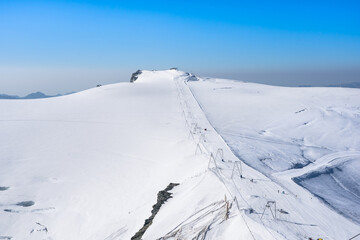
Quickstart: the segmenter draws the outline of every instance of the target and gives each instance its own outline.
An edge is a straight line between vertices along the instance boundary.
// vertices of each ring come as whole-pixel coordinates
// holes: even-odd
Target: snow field
[[[359,225],[335,209],[340,207],[334,203],[327,204],[313,194],[330,185],[330,191],[323,191],[323,199],[333,198],[335,191],[348,191],[334,200],[338,203],[347,198],[349,210],[357,206],[358,187],[354,183],[358,180],[359,135],[360,107],[358,90],[300,89],[275,87],[224,80],[210,79],[187,82],[198,78],[180,71],[169,70],[165,71],[143,71],[136,82],[109,85],[62,97],[40,100],[0,100],[0,145],[0,238],[11,237],[15,239],[130,239],[143,225],[156,201],[157,192],[163,189],[171,182],[181,183],[172,190],[173,197],[164,204],[145,233],[142,239],[190,239],[194,237],[213,239],[304,239],[321,237],[325,239],[348,239],[359,232]],[[25,207],[15,204],[33,200],[33,205]],[[321,172],[322,181],[310,176],[315,172]],[[294,183],[293,178],[300,178],[304,187]],[[332,175],[325,175],[327,169],[333,169]],[[269,201],[276,201],[276,212],[273,205]]]
[[[240,188],[239,194],[243,195],[247,192],[252,194],[244,197],[244,202],[251,202],[259,207],[253,207],[257,213],[261,208],[260,201],[265,206],[266,200],[276,200],[277,206],[291,214],[280,214],[282,223],[273,221],[264,224],[280,233],[287,239],[304,239],[309,236],[331,239],[346,239],[356,234],[358,230],[357,225],[332,211],[328,206],[292,181],[292,176],[286,176],[285,171],[282,178],[278,180],[277,172],[289,169],[289,162],[298,163],[302,161],[310,161],[303,166],[297,166],[287,171],[300,174],[301,170],[316,166],[318,158],[335,151],[348,150],[348,154],[355,154],[359,138],[357,137],[359,121],[358,90],[348,89],[340,90],[316,89],[305,89],[305,96],[301,95],[302,89],[285,88],[238,82],[227,80],[208,79],[201,81],[201,78],[199,82],[187,82],[194,95],[201,105],[201,109],[205,112],[216,129],[229,145],[236,156],[247,164],[261,171],[270,178],[266,181],[258,181],[257,186],[252,189],[243,184]],[[327,109],[320,120],[316,114],[307,114],[305,118],[297,119],[293,116],[304,113],[311,108]],[[359,206],[357,195],[353,199],[347,200],[348,211],[354,211],[354,207]],[[308,129],[303,130],[303,123],[309,121],[315,124]],[[353,171],[353,178],[357,178],[358,174]],[[340,199],[330,194],[326,197]],[[343,175],[342,180],[352,178]],[[355,183],[351,181],[353,187],[359,189]],[[245,183],[238,181],[233,184]],[[345,140],[339,142],[337,139]],[[254,175],[249,177],[255,179]],[[334,114],[333,109],[337,109]]]
[[[0,146],[0,186],[10,187],[5,191],[0,191],[0,236],[8,236],[14,239],[104,239],[118,230],[117,239],[130,239],[143,224],[156,200],[156,194],[170,182],[180,182],[206,168],[206,163],[193,157],[192,143],[188,141],[176,96],[176,91],[171,72],[160,72],[153,75],[154,81],[145,75],[136,84],[124,83],[105,86],[62,97],[40,100],[0,100]],[[34,201],[35,205],[28,207],[15,206],[20,201]],[[45,225],[49,232],[37,231],[38,223]],[[5,208],[18,212],[5,212]]]

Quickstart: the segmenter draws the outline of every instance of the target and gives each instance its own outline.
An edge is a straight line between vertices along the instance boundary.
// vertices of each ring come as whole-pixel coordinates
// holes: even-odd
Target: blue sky
[[[70,92],[88,88],[96,85],[128,80],[131,73],[138,69],[164,69],[175,66],[200,75],[232,78],[241,80],[293,86],[308,84],[323,85],[343,82],[360,81],[360,4],[356,1],[281,1],[103,1],[33,1],[1,0],[0,5],[0,92],[23,95],[32,91],[40,90],[50,94]]]

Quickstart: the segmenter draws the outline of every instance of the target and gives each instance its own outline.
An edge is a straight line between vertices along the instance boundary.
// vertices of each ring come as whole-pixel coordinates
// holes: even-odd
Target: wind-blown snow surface
[[[213,80],[185,82],[189,78],[196,80],[195,76],[174,70],[162,71],[144,71],[134,83],[122,83],[104,86],[67,96],[38,100],[0,100],[0,239],[130,239],[143,225],[156,201],[157,192],[164,189],[171,181],[181,183],[172,190],[174,196],[164,204],[145,233],[142,239],[191,239],[195,236],[202,236],[208,239],[301,239],[321,237],[325,239],[347,239],[360,232],[359,224],[348,220],[353,216],[345,211],[334,211],[329,205],[339,208],[334,202],[319,200],[307,191],[317,192],[317,188],[311,188],[315,179],[311,172],[326,173],[329,167],[336,167],[333,182],[328,179],[326,184],[340,181],[342,188],[330,187],[330,192],[319,195],[323,200],[332,195],[331,190],[341,191],[346,190],[358,197],[357,187],[351,183],[358,180],[357,172],[347,166],[357,167],[359,140],[356,135],[359,111],[358,91],[318,89],[304,89],[315,96],[308,100],[298,95],[294,105],[285,101],[296,97],[296,90],[262,85],[241,83],[232,81]],[[341,99],[346,106],[328,103],[323,98],[331,95]],[[276,220],[272,217],[273,208],[264,208],[269,200],[275,200],[277,205]],[[351,180],[338,174],[337,169],[356,176]],[[312,129],[304,130],[296,127],[305,120]],[[271,102],[285,108],[267,110]],[[358,206],[351,194],[345,193],[347,200]],[[240,178],[240,169],[233,171],[236,161],[240,166],[244,178]],[[256,162],[258,156],[272,158]],[[256,169],[240,163],[239,158]],[[256,97],[270,89],[261,99]],[[298,179],[300,186],[291,179]]]
[[[341,213],[359,223],[360,223],[360,176],[359,172],[360,166],[360,162],[358,156],[353,157],[349,156],[345,157],[341,156],[340,158],[336,159],[336,163],[330,163],[316,170],[294,178],[295,182],[306,188],[332,206]]]
[[[172,72],[159,72],[154,74],[145,72],[136,84],[124,83],[105,86],[67,96],[42,100],[0,100],[0,186],[9,187],[6,191],[0,191],[0,236],[9,236],[15,239],[41,239],[47,237],[54,239],[103,239],[120,228],[123,233],[119,239],[130,239],[142,226],[145,219],[150,216],[151,207],[156,201],[156,193],[165,188],[169,182],[182,182],[187,178],[206,169],[206,162],[194,157],[192,143],[188,140],[183,118],[179,106]],[[15,206],[20,201],[34,201],[34,205],[30,207]],[[49,232],[40,231],[42,227],[36,223],[46,226]]]
[[[217,79],[209,79],[205,81],[189,82],[190,86],[203,108],[210,121],[238,157],[248,164],[279,183],[286,186],[293,191],[294,187],[291,178],[327,203],[337,211],[356,222],[360,223],[360,116],[360,91],[356,89],[330,88],[292,88],[268,86],[264,85]]]

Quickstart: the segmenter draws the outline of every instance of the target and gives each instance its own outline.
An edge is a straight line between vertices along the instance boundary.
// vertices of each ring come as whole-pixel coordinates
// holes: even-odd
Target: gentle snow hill
[[[139,230],[150,215],[158,193],[171,182],[181,184],[172,190],[173,197],[164,204],[143,236],[143,240],[162,239],[304,239],[321,237],[325,239],[348,239],[360,232],[358,219],[359,175],[359,127],[360,105],[359,90],[318,88],[285,88],[215,79],[202,79],[187,73],[175,70],[141,72],[135,82],[108,85],[61,97],[31,100],[0,100],[0,239],[104,239],[108,240],[129,239]],[[268,201],[276,201],[276,210],[273,204],[267,208]]]
[[[9,236],[15,239],[41,239],[47,236],[52,239],[103,239],[122,226],[124,233],[120,239],[129,239],[142,226],[145,219],[150,215],[151,207],[156,201],[156,194],[171,182],[179,182],[205,169],[207,163],[194,158],[192,144],[187,139],[187,134],[176,95],[176,90],[173,80],[174,72],[145,73],[136,84],[124,83],[103,86],[67,96],[38,100],[0,100],[0,186],[9,187],[6,191],[0,191],[0,236]],[[33,201],[34,205],[30,207],[15,206],[17,202]],[[41,228],[37,223],[44,225],[48,230],[47,234],[36,230]]]

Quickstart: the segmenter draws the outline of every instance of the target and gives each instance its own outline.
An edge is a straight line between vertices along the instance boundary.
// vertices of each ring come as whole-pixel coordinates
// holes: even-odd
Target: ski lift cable
[[[214,172],[214,173],[220,180],[224,185],[231,197],[234,198],[233,195],[225,182],[221,175],[222,175],[221,170],[217,167],[215,158],[214,160],[213,158],[216,167],[217,173]],[[239,212],[247,227],[253,239],[255,240],[254,234],[252,232],[244,216],[243,216],[241,211],[239,211]],[[195,100],[196,102],[196,100],[190,88],[188,88],[190,92]],[[203,145],[204,147],[207,151],[209,153],[208,149],[204,146],[205,144],[200,144]],[[199,103],[197,102],[201,109],[203,109]],[[199,142],[197,145],[199,146],[200,142],[200,139]],[[212,152],[210,156],[210,157],[213,156]],[[187,85],[186,82],[185,84]],[[188,105],[187,106],[188,108]]]
[[[212,152],[210,156],[211,157],[213,157],[213,160],[215,164],[216,169],[218,172],[218,174],[215,173],[224,185],[228,191],[228,192],[231,196],[233,199],[233,195],[232,195],[230,190],[225,183],[220,174],[220,170],[217,166],[216,164],[216,160],[214,158]],[[242,214],[240,210],[239,212],[245,223],[250,233],[254,240],[255,240],[255,238],[246,220]],[[199,146],[200,142],[200,139],[197,145]],[[205,146],[203,147],[207,150],[208,150]],[[209,163],[210,165],[210,160]]]
[[[216,162],[217,154],[216,157],[212,157],[215,158],[213,159],[215,164],[216,170],[218,171],[219,179],[224,183],[225,187],[226,185],[223,180],[221,176],[219,175],[223,175],[221,169],[220,170],[216,164]],[[194,95],[191,90],[186,83],[185,83],[193,97],[199,106],[201,110],[202,109],[203,109],[199,102],[196,99]],[[207,156],[212,155],[208,154],[211,153],[212,154],[210,150],[205,146],[209,144],[205,144],[201,143],[202,147],[207,150],[208,153]],[[245,200],[238,189],[234,181],[233,182],[235,187],[238,192],[243,200],[246,202]],[[261,221],[266,229],[267,229],[272,236],[276,239],[266,227],[263,222],[264,221]],[[190,108],[189,107],[188,101],[186,101],[185,99],[186,107]],[[201,136],[197,144],[200,146]],[[182,93],[184,93],[184,89],[182,88],[181,87]],[[289,202],[290,202],[289,199],[288,200],[286,196],[286,200]],[[295,229],[297,230],[298,233],[299,231],[299,229]],[[204,152],[203,154],[207,155]],[[228,188],[229,194],[230,192]],[[210,161],[209,162],[210,164]]]
[[[220,169],[216,166],[216,168],[218,172],[218,177],[223,183],[226,188],[233,199],[233,195],[225,182],[222,176],[220,175],[223,175]],[[254,239],[255,239],[248,225],[248,224],[245,219],[241,211],[239,211],[250,232]],[[193,93],[189,87],[188,88],[189,90],[195,100],[201,109],[203,110],[203,108],[200,104],[196,99]],[[267,231],[276,239],[276,238],[267,228],[263,223],[264,226]],[[241,198],[245,200],[244,197],[240,194]],[[237,188],[236,186],[237,191],[240,193]],[[207,149],[206,146],[205,149]]]

